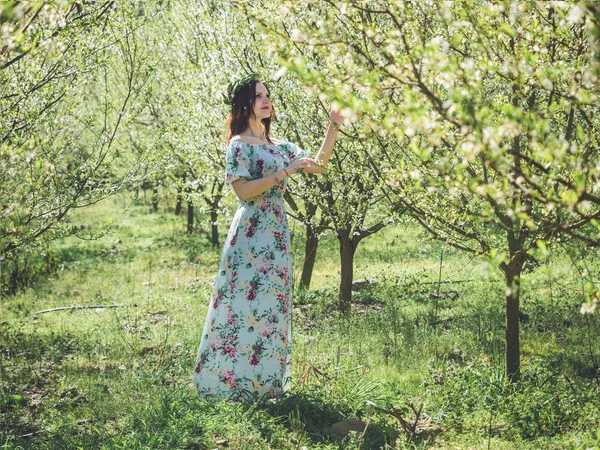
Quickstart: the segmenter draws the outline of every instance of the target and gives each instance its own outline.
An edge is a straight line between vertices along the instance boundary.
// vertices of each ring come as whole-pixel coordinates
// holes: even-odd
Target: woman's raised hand
[[[329,112],[330,120],[331,122],[335,124],[339,127],[342,123],[344,120],[344,116],[338,111],[334,109],[330,109],[332,110]]]
[[[294,170],[291,174],[295,173],[299,170],[304,170],[305,168],[309,168],[317,165],[316,161],[312,158],[299,158],[292,163],[286,168]]]

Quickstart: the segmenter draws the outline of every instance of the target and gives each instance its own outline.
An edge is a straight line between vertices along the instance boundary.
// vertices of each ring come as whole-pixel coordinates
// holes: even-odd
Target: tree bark
[[[338,231],[338,237],[340,244],[341,275],[339,299],[339,307],[341,313],[346,314],[350,312],[352,296],[353,266],[353,261],[355,253],[355,243],[351,237],[349,232],[345,231]]]
[[[520,358],[519,313],[520,289],[520,280],[524,259],[521,254],[512,256],[510,261],[506,265],[503,270],[505,274],[506,284],[506,319],[505,323],[506,329],[505,341],[506,375],[510,381],[517,381],[520,375]]]
[[[181,176],[181,183],[178,183],[177,188],[177,201],[175,210],[175,214],[178,215],[181,213],[182,209],[183,201],[186,194],[189,194],[189,188],[186,184],[187,174],[185,171]]]
[[[222,194],[224,186],[224,182],[215,179],[212,184],[211,195],[203,195],[204,200],[210,209],[211,229],[211,243],[213,248],[219,248],[218,220],[218,214],[220,201],[223,196]]]
[[[319,240],[317,234],[309,223],[306,228],[305,255],[302,270],[300,285],[301,288],[309,289],[317,253]]]
[[[182,187],[178,187],[177,190],[177,197],[175,211],[175,215],[180,215],[182,209],[183,197],[183,191]]]
[[[152,193],[153,191],[152,200],[152,209],[155,214],[156,212],[157,214],[158,210],[159,192],[157,184],[153,184]]]
[[[218,215],[215,204],[214,206],[213,204],[213,210],[212,208],[210,212],[211,222],[211,243],[214,249],[219,247],[218,221],[217,223]]]
[[[194,207],[192,202],[188,200],[187,211],[187,234],[191,234],[193,233],[194,221]]]

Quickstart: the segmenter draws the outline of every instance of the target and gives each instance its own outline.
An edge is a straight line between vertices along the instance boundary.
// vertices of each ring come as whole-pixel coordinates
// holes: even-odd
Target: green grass
[[[386,448],[599,448],[600,396],[592,359],[600,363],[600,319],[578,313],[583,297],[581,278],[564,253],[553,254],[549,263],[523,275],[522,380],[515,388],[505,382],[503,372],[504,306],[502,277],[492,266],[431,240],[415,226],[392,226],[361,242],[355,260],[355,279],[377,279],[379,284],[355,294],[352,316],[340,319],[336,311],[336,290],[339,283],[338,246],[334,236],[322,239],[310,291],[295,291],[292,376],[296,387],[281,404],[234,405],[226,403],[210,404],[197,399],[192,382],[192,369],[222,248],[210,248],[206,219],[200,215],[203,232],[186,237],[184,215],[177,217],[166,205],[175,203],[172,197],[164,198],[156,215],[140,200],[125,211],[126,197],[110,199],[79,212],[77,222],[93,233],[112,222],[112,232],[93,242],[69,238],[53,244],[58,269],[13,296],[2,298],[0,338],[2,388],[0,392],[0,441],[7,448],[122,448],[351,449]],[[396,418],[371,406],[404,408],[407,402],[424,405],[416,436],[406,434]],[[365,436],[353,433],[343,442],[332,439],[331,425],[351,417],[369,423]],[[294,223],[294,279],[298,282],[303,245],[302,227]],[[57,311],[31,316],[34,311],[72,305],[121,305],[117,308]],[[232,216],[220,217],[221,243]],[[586,256],[597,279],[597,252]],[[442,248],[443,256],[440,297],[436,298]]]

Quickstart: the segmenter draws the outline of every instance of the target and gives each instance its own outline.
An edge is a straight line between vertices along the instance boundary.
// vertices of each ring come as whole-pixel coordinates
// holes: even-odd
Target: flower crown
[[[223,102],[227,105],[232,106],[234,97],[243,87],[246,84],[250,81],[260,78],[260,75],[256,73],[251,73],[245,77],[238,80],[230,83],[227,89],[227,93],[222,94],[223,96]]]

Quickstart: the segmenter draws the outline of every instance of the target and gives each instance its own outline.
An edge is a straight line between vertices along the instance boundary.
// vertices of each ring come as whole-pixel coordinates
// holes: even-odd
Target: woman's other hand
[[[289,172],[291,168],[290,176],[298,171],[301,171],[307,173],[321,173],[325,170],[323,168],[317,165],[316,161],[312,158],[299,158],[287,167]]]

